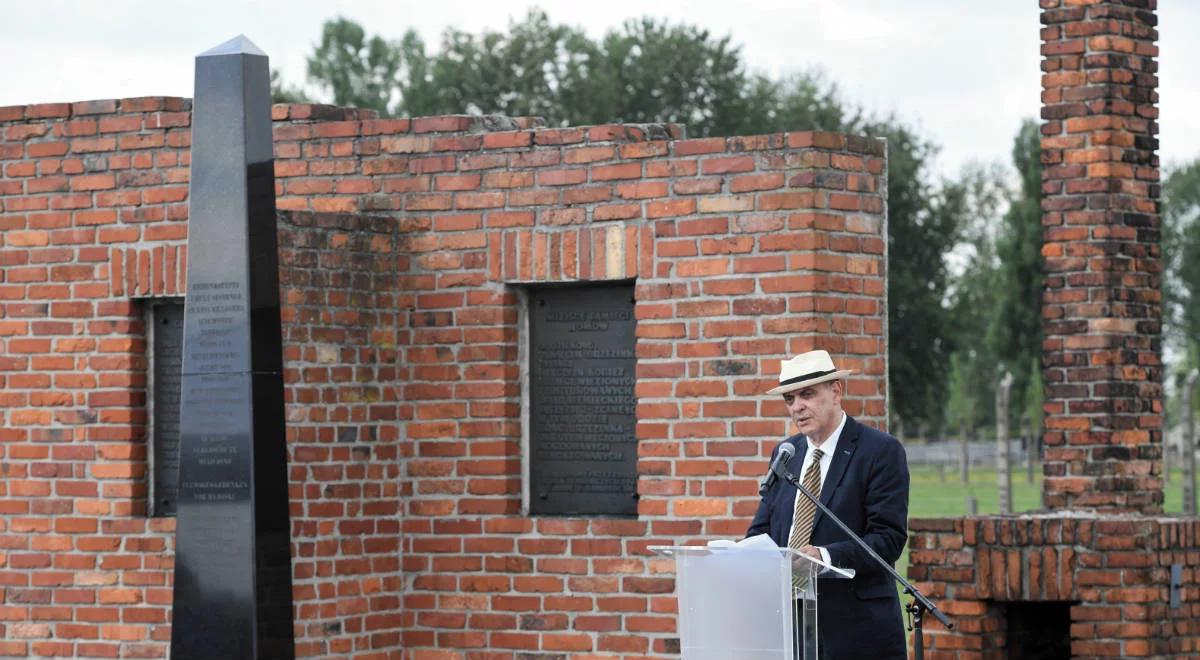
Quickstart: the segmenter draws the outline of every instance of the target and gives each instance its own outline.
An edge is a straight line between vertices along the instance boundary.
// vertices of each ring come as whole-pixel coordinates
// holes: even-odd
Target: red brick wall
[[[934,620],[926,618],[927,659],[1008,659],[1006,606],[1030,602],[1070,602],[1070,630],[1071,658],[1193,658],[1200,654],[1200,576],[1195,559],[1200,555],[1200,520],[1082,515],[1072,517],[1044,514],[1031,516],[912,520],[909,575],[954,621],[957,631],[950,635]],[[1183,566],[1182,607],[1169,608],[1169,576],[1172,563]]]
[[[826,348],[859,374],[850,381],[849,412],[879,426],[885,412],[885,162],[880,141],[818,133],[684,141],[674,126],[608,126],[545,130],[529,119],[446,117],[378,121],[366,113],[309,106],[277,106],[275,126],[291,479],[298,651],[308,657],[390,657],[404,649],[412,658],[510,657],[532,651],[606,657],[669,654],[677,650],[671,564],[648,556],[646,546],[741,534],[755,505],[755,484],[772,446],[788,432],[780,403],[764,397],[781,359],[812,347]],[[171,520],[146,519],[146,347],[140,298],[184,292],[189,102],[177,99],[131,99],[0,109],[1,397],[0,596],[1,655],[162,656],[169,633]],[[518,299],[512,283],[636,280],[639,515],[636,519],[532,518],[521,514]]]
[[[0,411],[0,594],[1,656],[162,656],[169,633],[172,520],[147,519],[146,383],[147,367],[144,320],[132,296],[180,292],[180,248],[186,233],[188,162],[188,102],[177,99],[135,99],[0,109],[0,226],[2,233],[0,284],[0,357],[3,405]]]
[[[399,374],[401,358],[396,340],[398,320],[402,314],[395,281],[399,262],[393,223],[381,218],[301,212],[280,213],[280,258],[290,483],[297,654],[302,657],[370,657],[398,647],[401,626],[400,607],[404,587],[400,561],[401,492]]]
[[[1043,118],[1042,137],[1045,285],[1044,293],[1046,410],[1044,502],[1047,506],[1155,513],[1162,511],[1162,406],[1160,233],[1157,143],[1157,34],[1153,0],[1079,3],[1043,0]]]

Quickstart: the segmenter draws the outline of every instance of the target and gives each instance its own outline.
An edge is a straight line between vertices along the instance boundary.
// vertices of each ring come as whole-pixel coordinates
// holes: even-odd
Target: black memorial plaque
[[[184,309],[181,303],[159,303],[153,305],[151,314],[153,351],[153,473],[151,493],[152,501],[151,509],[154,516],[175,516],[179,481],[179,430],[182,362],[183,354],[183,327]]]
[[[189,199],[188,282],[185,310],[180,432],[180,474],[171,652],[171,659],[291,659],[294,654],[287,476],[269,78],[267,57],[242,36],[197,56],[192,126],[191,186]]]
[[[537,289],[530,292],[530,512],[536,514],[636,516],[637,461],[635,379],[635,330],[633,285],[621,284],[583,287]]]

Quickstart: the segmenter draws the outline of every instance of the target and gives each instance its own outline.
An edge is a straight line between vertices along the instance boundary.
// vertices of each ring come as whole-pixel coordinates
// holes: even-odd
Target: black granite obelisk
[[[193,106],[187,294],[185,308],[180,430],[180,463],[171,659],[293,659],[292,601],[281,339],[268,57],[241,35],[197,57]]]

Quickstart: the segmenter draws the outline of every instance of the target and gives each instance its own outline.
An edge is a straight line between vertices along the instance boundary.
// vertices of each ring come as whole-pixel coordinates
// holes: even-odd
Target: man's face
[[[836,428],[840,420],[842,387],[842,381],[830,381],[787,393],[782,395],[790,416],[799,431],[816,442],[823,443]]]

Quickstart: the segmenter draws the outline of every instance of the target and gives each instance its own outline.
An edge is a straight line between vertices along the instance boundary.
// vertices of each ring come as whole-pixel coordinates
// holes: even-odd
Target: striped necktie
[[[794,550],[799,550],[810,543],[813,523],[816,509],[815,504],[802,494],[798,494],[791,531],[789,536],[788,547]],[[820,461],[824,455],[822,449],[813,449],[813,459],[804,475],[802,485],[817,498],[820,499],[821,485]],[[804,581],[797,576],[793,580],[793,586],[798,590],[804,588]]]

